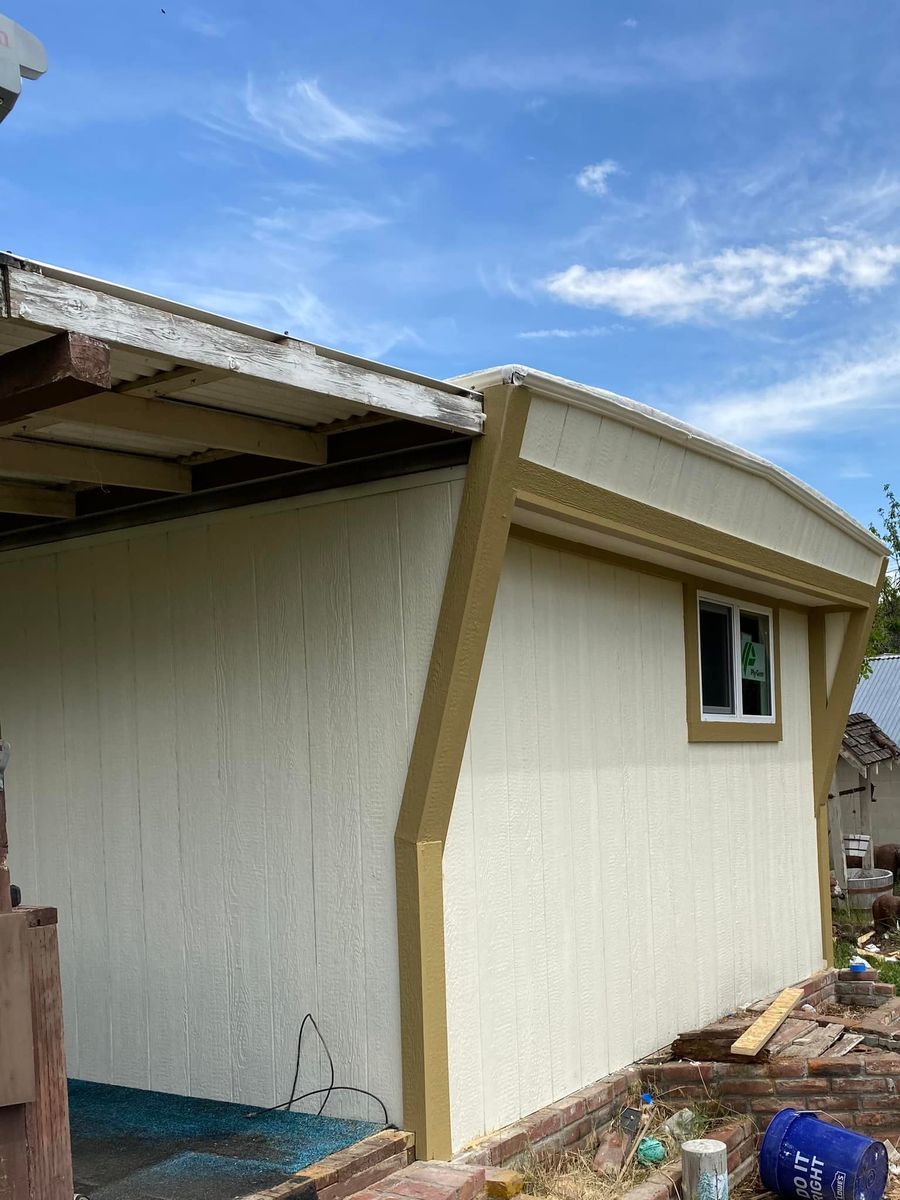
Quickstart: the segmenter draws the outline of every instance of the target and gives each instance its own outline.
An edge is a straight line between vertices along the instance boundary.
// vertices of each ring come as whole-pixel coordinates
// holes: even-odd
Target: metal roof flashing
[[[787,471],[766,459],[711,435],[661,410],[601,388],[586,385],[519,364],[508,364],[454,377],[451,382],[479,390],[496,385],[527,386],[538,396],[611,416],[618,420],[652,432],[667,440],[684,445],[689,443],[692,450],[727,463],[738,469],[764,477],[781,490],[875,553],[885,555],[889,550],[875,535],[825,496]]]

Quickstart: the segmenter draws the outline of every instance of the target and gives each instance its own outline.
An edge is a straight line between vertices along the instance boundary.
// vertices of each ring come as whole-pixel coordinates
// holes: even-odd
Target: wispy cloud
[[[587,165],[576,175],[576,185],[582,190],[592,195],[601,196],[607,195],[609,190],[609,180],[611,176],[623,173],[623,169],[619,163],[611,159],[605,159],[600,162]]]
[[[293,243],[297,239],[318,243],[331,242],[352,234],[365,233],[380,228],[389,223],[387,217],[353,205],[338,204],[331,208],[298,209],[281,207],[251,217],[253,237],[271,241],[283,240]]]
[[[258,144],[262,141],[278,149],[297,152],[313,159],[325,159],[339,152],[362,147],[388,149],[397,149],[419,139],[410,127],[370,109],[340,105],[326,94],[315,79],[300,78],[272,87],[259,87],[250,76],[245,86],[240,106],[236,111],[225,107],[201,115],[197,118],[210,129]]]
[[[637,19],[633,18],[627,18],[620,22],[622,27],[630,29],[636,29],[639,23]]]
[[[864,432],[871,427],[873,413],[900,415],[900,330],[895,330],[860,350],[837,349],[805,370],[781,382],[758,388],[733,392],[690,407],[686,415],[689,421],[712,433],[739,444],[761,448],[778,443],[779,439],[826,429],[831,433],[852,427]]]
[[[563,340],[605,337],[616,333],[625,331],[626,327],[618,323],[604,326],[591,326],[579,328],[552,328],[529,330],[517,333],[517,338],[528,340],[539,340],[552,339]]]
[[[543,281],[546,291],[559,300],[584,308],[607,308],[627,316],[640,316],[664,323],[727,317],[742,319],[795,310],[831,283],[855,292],[876,290],[891,282],[900,259],[900,246],[822,237],[793,243],[781,250],[765,245],[726,250],[709,257],[637,267],[593,270],[577,264]]]
[[[179,22],[188,30],[200,36],[211,39],[220,39],[225,37],[235,30],[238,23],[233,20],[214,15],[207,10],[197,6],[189,6],[179,13]]]

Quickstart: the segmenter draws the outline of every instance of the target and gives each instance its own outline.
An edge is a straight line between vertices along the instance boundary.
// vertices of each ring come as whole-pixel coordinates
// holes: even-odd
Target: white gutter
[[[690,445],[690,450],[765,479],[875,553],[882,555],[889,553],[887,547],[867,529],[826,497],[788,472],[765,459],[706,433],[668,414],[644,404],[603,389],[588,386],[521,365],[505,365],[455,377],[451,382],[480,391],[499,384],[527,385],[536,395],[611,417],[679,445]]]

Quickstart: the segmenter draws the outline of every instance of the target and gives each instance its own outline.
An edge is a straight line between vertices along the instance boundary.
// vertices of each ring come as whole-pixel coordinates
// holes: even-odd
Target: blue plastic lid
[[[849,968],[852,973],[862,973],[868,970],[869,968],[867,963],[851,963]]]
[[[641,1094],[641,1102],[644,1104],[653,1104],[653,1098],[651,1093],[647,1092]]]

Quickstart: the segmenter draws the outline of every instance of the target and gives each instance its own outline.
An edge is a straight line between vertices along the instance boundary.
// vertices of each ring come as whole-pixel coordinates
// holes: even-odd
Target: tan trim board
[[[506,546],[515,495],[515,474],[530,400],[526,389],[500,387],[485,392],[486,432],[473,446],[395,837],[404,1109],[404,1124],[415,1131],[417,1155],[424,1158],[448,1158],[451,1152],[449,1067],[447,1033],[442,858]]]
[[[813,608],[809,615],[808,635],[813,784],[817,838],[823,957],[829,966],[833,965],[833,944],[831,930],[830,870],[827,804],[828,791],[873,621],[887,567],[885,558],[877,583],[870,589],[867,609],[850,611],[830,691],[827,686],[827,614]]]
[[[739,600],[771,608],[777,607],[803,613],[808,611],[807,606],[756,591],[750,591],[720,580],[684,572],[650,560],[635,558],[598,546],[572,540],[523,525],[512,525],[509,535],[510,539],[525,541],[543,547],[616,566],[643,574],[672,581],[679,584],[690,583],[701,589],[717,591]]]
[[[695,561],[723,566],[760,580],[783,584],[823,599],[853,607],[867,608],[871,591],[871,585],[717,530],[525,460],[520,460],[517,476],[517,500],[524,506],[594,528],[614,530],[635,541],[675,551]]]
[[[781,681],[780,626],[778,603],[763,596],[751,598],[748,594],[740,595],[723,586],[719,589],[724,597],[755,604],[763,604],[772,610],[772,653],[774,680],[775,721],[771,723],[702,721],[701,714],[699,636],[697,622],[698,591],[710,590],[708,583],[698,583],[686,581],[683,589],[686,685],[686,716],[689,742],[739,743],[766,743],[781,742],[783,735]]]

